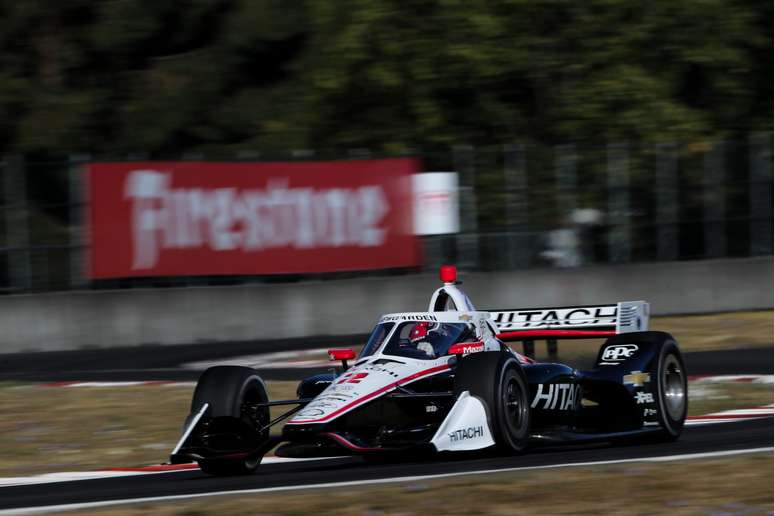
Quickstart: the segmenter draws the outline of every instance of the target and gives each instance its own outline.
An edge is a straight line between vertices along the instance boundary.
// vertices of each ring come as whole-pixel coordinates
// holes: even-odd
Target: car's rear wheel
[[[496,444],[500,450],[510,453],[522,452],[527,446],[529,437],[530,421],[529,390],[523,370],[514,356],[504,352],[483,352],[470,355],[461,359],[455,373],[455,393],[459,394],[466,391],[482,400],[486,408],[489,426]]]
[[[207,406],[204,435],[200,437],[215,455],[197,461],[202,471],[208,474],[221,476],[250,474],[255,471],[262,459],[261,445],[268,441],[268,429],[264,429],[269,420],[269,407],[257,407],[255,404],[268,401],[265,384],[255,370],[247,367],[235,366],[218,366],[207,369],[198,380],[191,406],[191,414],[197,414],[206,402]],[[222,450],[222,455],[216,452]]]
[[[660,435],[665,440],[675,440],[681,435],[687,414],[688,402],[688,396],[687,377],[683,360],[679,349],[674,340],[666,340],[662,345],[659,353],[657,365],[654,375],[657,379],[655,390],[658,408],[658,420],[662,431]]]

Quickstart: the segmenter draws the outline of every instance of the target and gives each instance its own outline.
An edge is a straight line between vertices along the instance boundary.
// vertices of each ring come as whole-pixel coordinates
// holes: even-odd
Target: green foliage
[[[108,157],[143,151],[153,156],[175,156],[189,151],[228,156],[242,150],[274,152],[302,148],[340,152],[356,148],[392,153],[439,149],[459,144],[630,140],[653,142],[668,140],[704,141],[772,127],[774,108],[770,53],[774,48],[774,11],[769,2],[729,0],[654,0],[642,4],[616,0],[352,0],[343,3],[324,0],[112,0],[38,0],[0,4],[0,152],[43,150],[49,152],[85,151]]]

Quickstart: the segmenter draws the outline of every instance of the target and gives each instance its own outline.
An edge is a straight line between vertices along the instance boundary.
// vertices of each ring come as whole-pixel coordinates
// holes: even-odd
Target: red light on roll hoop
[[[440,278],[442,282],[447,283],[455,283],[457,279],[457,270],[455,266],[448,265],[440,266]]]
[[[353,349],[329,349],[328,353],[330,360],[334,361],[345,360],[350,360],[355,359],[356,355]]]

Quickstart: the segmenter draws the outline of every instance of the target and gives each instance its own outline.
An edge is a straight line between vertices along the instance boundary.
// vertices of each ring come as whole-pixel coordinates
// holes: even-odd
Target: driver
[[[437,325],[429,322],[419,322],[414,325],[409,334],[409,338],[411,345],[421,352],[425,353],[430,358],[435,358],[435,351],[433,345],[428,341],[430,332],[434,330]]]

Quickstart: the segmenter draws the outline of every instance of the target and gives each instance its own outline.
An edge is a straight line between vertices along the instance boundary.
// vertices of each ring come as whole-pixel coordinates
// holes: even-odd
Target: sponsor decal
[[[338,407],[342,402],[342,400],[338,400],[334,398],[328,397],[324,399],[319,398],[312,402],[315,408],[326,409],[332,409]]]
[[[349,394],[339,393],[332,393],[330,394],[326,394],[322,397],[318,398],[318,400],[322,400],[314,404],[322,407],[322,404],[331,404],[327,402],[333,402],[333,404],[337,404],[340,402],[345,402],[349,399],[353,398],[353,395]]]
[[[650,374],[637,371],[632,371],[631,374],[625,375],[623,377],[623,381],[624,385],[632,385],[636,387],[643,387],[645,383],[650,383]]]
[[[599,307],[538,310],[530,310],[499,312],[493,312],[495,323],[500,330],[549,327],[584,326],[608,326],[616,324],[618,312],[617,305]]]
[[[346,373],[339,378],[336,383],[339,384],[347,383],[352,384],[360,383],[363,379],[367,377],[369,373],[364,373]]]
[[[636,403],[641,404],[654,403],[654,398],[652,393],[644,392],[637,392],[635,395]]]
[[[654,409],[650,408],[645,408],[643,412],[644,417],[648,417],[655,416],[657,413],[658,412]]]
[[[481,352],[485,350],[485,345],[481,342],[474,343],[461,343],[453,345],[449,349],[450,354],[466,356],[470,354],[475,353]]]
[[[426,413],[434,413],[438,412],[439,408],[435,405],[431,404],[426,406]]]
[[[475,427],[471,427],[455,430],[449,433],[448,436],[452,443],[465,440],[472,439],[482,438],[484,435],[484,431],[483,426],[479,426]]]
[[[379,322],[404,321],[436,321],[438,320],[436,316],[428,314],[405,314],[401,315],[397,315],[383,316]]]
[[[315,408],[309,408],[300,411],[297,415],[297,417],[302,418],[310,418],[322,416],[325,412],[323,410]]]
[[[421,166],[415,158],[324,162],[152,162],[92,163],[88,168],[90,247],[90,273],[93,278],[153,276],[292,273],[366,269],[419,265],[420,259],[416,238],[411,234],[412,208],[407,191],[411,174]]]
[[[332,384],[328,389],[326,392],[335,392],[337,393],[341,391],[352,391],[358,388],[354,385],[338,384]]]
[[[604,349],[602,356],[602,361],[609,362],[621,362],[633,356],[638,349],[638,346],[634,344],[622,344],[620,345],[611,345]]]
[[[538,389],[530,407],[535,408],[541,408],[547,410],[570,410],[574,409],[581,399],[581,386],[578,384],[538,384]]]

